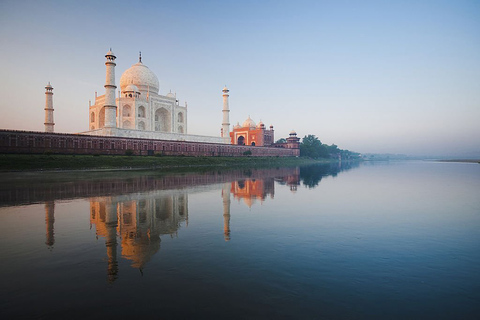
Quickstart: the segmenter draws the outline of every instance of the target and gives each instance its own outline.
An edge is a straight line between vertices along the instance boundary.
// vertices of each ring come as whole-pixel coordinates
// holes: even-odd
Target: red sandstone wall
[[[268,147],[258,147],[191,142],[112,137],[104,137],[72,134],[36,132],[5,130],[0,130],[0,153],[24,153],[41,154],[46,152],[56,154],[94,154],[117,155],[124,155],[127,149],[133,150],[135,154],[140,155],[154,154],[173,155],[200,156],[242,156],[245,151],[250,150],[253,156],[299,156],[299,149],[291,149]]]

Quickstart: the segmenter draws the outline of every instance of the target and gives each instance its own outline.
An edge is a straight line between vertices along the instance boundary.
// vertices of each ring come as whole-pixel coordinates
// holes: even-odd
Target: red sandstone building
[[[274,144],[274,133],[273,126],[270,126],[270,130],[267,130],[265,126],[261,121],[256,125],[254,121],[249,117],[245,121],[241,127],[239,123],[233,127],[233,131],[230,132],[231,144],[238,145],[263,146],[270,146]]]

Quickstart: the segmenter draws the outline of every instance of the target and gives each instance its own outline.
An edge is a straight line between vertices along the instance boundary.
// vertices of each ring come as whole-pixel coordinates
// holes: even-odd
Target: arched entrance
[[[245,145],[245,138],[243,136],[239,136],[237,140],[237,144],[240,145]]]
[[[156,110],[155,115],[155,131],[167,132],[171,132],[171,117],[169,112],[164,108],[160,108]]]
[[[251,146],[255,146],[255,142],[253,142],[252,141]]]

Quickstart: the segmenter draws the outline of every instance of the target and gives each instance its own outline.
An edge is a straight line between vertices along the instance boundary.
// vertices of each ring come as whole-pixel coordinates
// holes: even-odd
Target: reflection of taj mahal
[[[212,175],[198,176],[198,181],[192,176],[175,176],[166,180],[158,179],[155,190],[145,191],[112,196],[108,195],[88,198],[90,202],[90,225],[95,227],[96,236],[105,239],[105,243],[108,263],[107,272],[109,282],[113,282],[118,276],[118,262],[119,256],[130,261],[133,268],[138,268],[141,272],[146,263],[160,250],[161,236],[165,235],[176,236],[182,225],[188,226],[189,211],[188,202],[188,189],[182,189],[187,181],[189,186],[202,185],[207,182],[202,178]],[[240,176],[234,180],[223,180],[221,189],[223,222],[223,237],[225,241],[231,240],[230,220],[231,216],[231,199],[242,200],[250,209],[257,199],[262,202],[268,197],[273,198],[275,193],[275,183],[290,186],[290,190],[294,191],[299,182],[299,168],[287,168],[253,172],[253,176],[261,174],[261,178],[250,177],[246,178],[244,173],[232,173],[231,177]],[[46,201],[45,205],[46,245],[51,251],[55,243],[54,231],[55,215],[55,201]],[[100,184],[102,190],[106,190],[109,195],[114,190],[128,190],[125,184],[109,182],[107,185]],[[86,184],[86,188],[75,187],[76,190],[98,190],[91,185]],[[137,187],[142,186],[143,178],[133,181]],[[162,187],[175,188],[181,189],[158,189]],[[214,180],[209,183],[217,183],[221,181]],[[223,179],[228,175],[219,175]],[[174,182],[171,186],[167,181]],[[222,235],[219,229],[218,236]],[[64,194],[65,189],[61,188]]]
[[[117,273],[117,235],[121,240],[121,256],[132,261],[132,267],[141,269],[160,248],[160,235],[175,235],[183,221],[188,222],[188,198],[186,193],[159,193],[155,192],[138,195],[91,198],[90,203],[90,223],[95,226],[97,236],[105,237],[107,249],[109,282],[115,280]]]

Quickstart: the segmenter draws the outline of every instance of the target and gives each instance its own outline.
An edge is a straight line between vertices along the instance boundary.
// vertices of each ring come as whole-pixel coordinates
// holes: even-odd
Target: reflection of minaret
[[[55,241],[54,236],[54,210],[55,206],[54,201],[49,201],[45,203],[45,212],[46,234],[46,240],[45,244],[50,247],[52,247],[53,246]]]
[[[108,280],[110,283],[116,280],[118,272],[117,251],[117,229],[116,231],[118,225],[117,210],[116,204],[110,202],[105,205],[105,214],[106,238],[106,242],[108,261],[108,268],[107,272],[108,276]]]
[[[224,228],[224,235],[225,241],[229,241],[231,239],[230,236],[230,183],[225,183],[222,189],[223,206]]]

